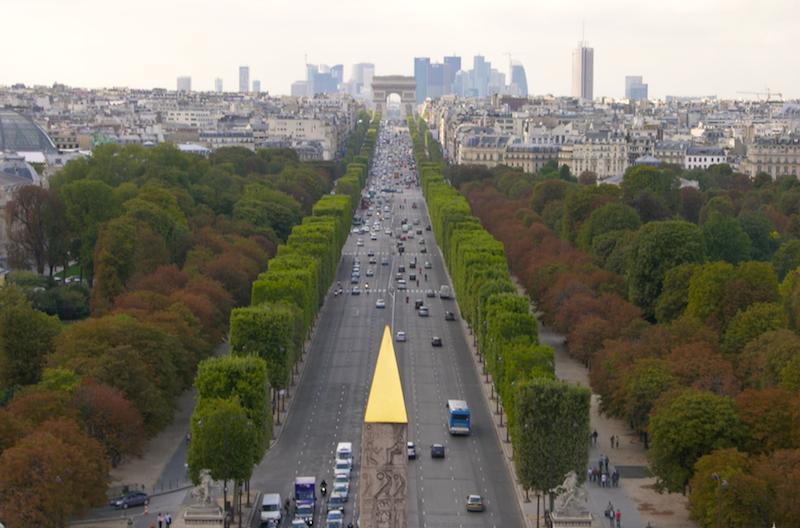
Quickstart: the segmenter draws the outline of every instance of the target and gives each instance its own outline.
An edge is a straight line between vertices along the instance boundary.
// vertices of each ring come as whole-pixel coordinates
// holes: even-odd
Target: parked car
[[[137,491],[135,492],[130,492],[110,501],[110,505],[118,509],[126,509],[130,507],[147,505],[149,502],[149,497],[146,493]]]
[[[482,499],[481,495],[469,495],[467,499],[466,506],[467,511],[474,512],[483,512],[485,508]]]
[[[431,458],[445,458],[445,448],[443,444],[432,444],[431,449]]]
[[[417,454],[416,449],[414,442],[407,442],[407,453],[408,459],[416,459]]]

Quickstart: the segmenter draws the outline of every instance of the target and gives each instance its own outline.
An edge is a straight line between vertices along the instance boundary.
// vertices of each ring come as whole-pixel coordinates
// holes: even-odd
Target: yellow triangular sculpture
[[[387,324],[384,331],[365,413],[365,423],[407,423],[408,421],[400,377],[393,345],[391,332]]]

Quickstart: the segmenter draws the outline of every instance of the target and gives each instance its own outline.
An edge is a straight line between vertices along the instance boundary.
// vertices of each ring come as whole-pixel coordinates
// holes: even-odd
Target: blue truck
[[[462,400],[448,400],[447,406],[448,412],[448,430],[451,435],[466,435],[470,434],[471,425],[470,422],[470,410],[466,402]]]
[[[309,526],[313,525],[316,505],[316,477],[296,477],[294,487],[295,516],[301,518]]]

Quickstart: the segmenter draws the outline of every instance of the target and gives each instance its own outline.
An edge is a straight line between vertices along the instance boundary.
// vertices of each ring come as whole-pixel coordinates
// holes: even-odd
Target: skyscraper
[[[223,80],[220,78],[215,78],[214,84],[216,93],[222,93],[223,91]]]
[[[257,94],[261,92],[261,84],[260,80],[253,80],[252,83],[252,91]]]
[[[187,92],[187,93],[191,91],[191,76],[181,76],[177,78],[177,91],[180,92]]]
[[[485,60],[485,56],[477,55],[473,59],[473,67],[472,76],[474,95],[478,97],[484,97],[488,95],[488,89],[491,78],[491,63]]]
[[[248,66],[239,66],[239,93],[248,93],[250,86],[250,72]]]
[[[528,93],[527,79],[525,70],[522,64],[514,60],[511,64],[510,80],[512,95],[518,96],[527,97]]]
[[[426,99],[427,95],[428,79],[428,75],[430,64],[430,57],[416,57],[414,60],[414,75],[416,83],[416,102],[421,103]]]
[[[648,84],[642,82],[642,76],[625,76],[625,98],[634,101],[647,100],[648,96]]]
[[[367,97],[371,94],[371,86],[375,68],[373,63],[358,63],[353,66],[352,75],[350,82],[354,85],[355,95],[359,95]]]
[[[593,48],[585,46],[585,42],[581,41],[573,51],[572,62],[572,96],[589,101],[593,100]]]
[[[444,94],[450,94],[454,92],[454,84],[456,75],[461,69],[461,56],[444,56],[445,72],[445,81]]]

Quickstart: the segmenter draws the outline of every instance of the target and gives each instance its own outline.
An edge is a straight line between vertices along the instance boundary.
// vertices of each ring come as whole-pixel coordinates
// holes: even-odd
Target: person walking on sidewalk
[[[618,434],[615,438],[615,447],[618,448],[619,448],[619,436]]]
[[[157,522],[158,528],[163,528],[164,518],[164,516],[160,511],[157,516]]]
[[[172,517],[170,513],[167,513],[165,516],[165,520],[166,526],[167,528],[171,528],[171,526],[173,521]]]
[[[617,528],[621,528],[621,510],[617,508],[615,516],[616,518],[616,526]]]

